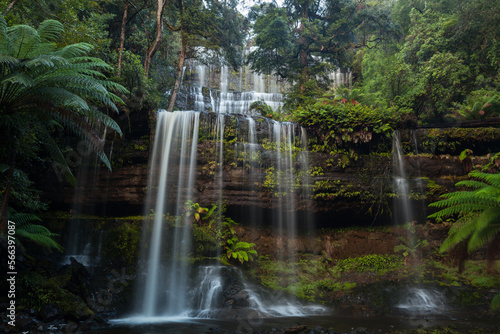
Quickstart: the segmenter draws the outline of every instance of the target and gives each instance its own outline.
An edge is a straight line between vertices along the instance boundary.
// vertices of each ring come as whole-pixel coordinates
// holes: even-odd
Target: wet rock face
[[[276,190],[279,186],[271,183],[279,172],[276,166],[276,149],[271,142],[273,127],[272,120],[253,116],[256,144],[251,148],[256,156],[252,161],[246,158],[249,149],[248,140],[250,132],[248,116],[238,115],[225,116],[222,179],[217,178],[220,169],[217,153],[220,146],[214,139],[214,126],[218,115],[214,113],[202,113],[197,158],[197,168],[194,201],[206,207],[218,202],[220,192],[229,211],[241,216],[242,220],[248,219],[253,211],[265,225],[267,215],[278,208],[283,198],[288,200],[293,197],[293,210],[306,214],[315,214],[314,219],[330,226],[346,221],[364,224],[373,222],[373,217],[383,211],[388,212],[391,205],[390,195],[393,191],[392,169],[390,153],[359,155],[354,158],[342,153],[328,154],[315,152],[301,153],[300,128],[295,126],[293,156],[294,181],[300,186],[293,189],[293,194]],[[98,172],[81,181],[76,190],[56,181],[46,188],[54,207],[70,209],[77,203],[87,214],[100,214],[120,216],[142,214],[147,193],[149,148],[145,140],[116,144],[113,155],[113,173],[101,168]],[[495,144],[500,136],[496,131],[484,133],[475,129],[463,129],[459,131],[427,129],[402,134],[405,148],[412,147],[414,138],[420,143],[417,147],[419,154],[404,151],[405,171],[410,180],[410,188],[414,193],[418,191],[415,178],[424,177],[423,185],[427,203],[435,201],[443,193],[449,191],[460,178],[466,175],[471,166],[484,165],[488,162],[487,157],[470,157],[465,163],[458,158],[457,147],[463,144],[472,145],[479,154],[489,137]],[[478,140],[477,144],[467,137],[466,132]],[[168,196],[175,196],[178,191],[171,191]],[[446,150],[457,155],[446,155]],[[447,140],[446,144],[440,144],[440,140]],[[302,153],[307,159],[300,159]]]

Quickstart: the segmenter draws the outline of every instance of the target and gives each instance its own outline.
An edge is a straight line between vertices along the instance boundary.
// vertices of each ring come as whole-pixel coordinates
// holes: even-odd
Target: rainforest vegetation
[[[500,119],[500,2],[488,0],[298,0],[241,2],[236,0],[0,0],[0,154],[1,234],[5,242],[9,220],[17,221],[18,246],[27,243],[55,251],[63,250],[55,235],[41,223],[40,216],[51,207],[37,183],[41,170],[50,170],[68,185],[76,185],[76,164],[70,157],[80,159],[83,151],[96,152],[101,164],[111,171],[113,164],[105,152],[102,131],[106,127],[108,136],[127,137],[134,130],[130,120],[131,114],[144,114],[152,127],[157,109],[174,110],[186,59],[193,59],[210,66],[247,67],[257,73],[273,75],[289,84],[283,105],[277,111],[262,103],[253,104],[254,109],[273,119],[296,121],[312,135],[310,150],[332,157],[341,152],[355,156],[370,153],[372,139],[391,138],[394,130],[422,127],[453,127],[459,124],[475,124],[496,127]],[[500,175],[486,168],[472,172],[456,185],[465,191],[450,192],[432,206],[440,210],[429,217],[441,223],[450,217],[458,219],[440,250],[459,252],[461,272],[466,254],[487,246],[487,273],[494,273],[500,245]],[[271,278],[276,266],[254,249],[254,244],[237,238],[232,219],[225,219],[222,232],[201,223],[214,221],[215,211],[189,202],[185,214],[193,216],[194,233],[209,245],[223,248],[224,262],[243,266],[259,258],[262,263],[249,271],[256,276],[261,275],[269,287],[279,284]],[[397,250],[405,253],[404,260],[381,256],[334,263],[326,252],[324,258],[301,262],[308,276],[313,263],[323,280],[299,287],[299,296],[305,299],[327,298],[329,292],[354,288],[355,283],[340,283],[330,280],[327,275],[333,270],[343,271],[368,265],[386,271],[401,267],[407,256],[426,245],[422,243],[404,248],[404,244]],[[352,85],[332,88],[330,74],[338,68],[352,73]],[[490,166],[499,165],[498,147],[489,150]],[[469,154],[466,149],[460,159],[467,163]],[[500,298],[497,294],[495,307],[499,308]],[[381,150],[389,151],[388,140],[385,145]],[[211,256],[217,251],[203,251]]]

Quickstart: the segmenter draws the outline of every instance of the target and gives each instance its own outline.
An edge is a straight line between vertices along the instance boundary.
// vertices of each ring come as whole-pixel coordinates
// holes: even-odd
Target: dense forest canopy
[[[110,103],[96,103],[102,121],[118,130],[108,117],[114,115],[109,108],[112,102],[119,103],[119,111],[151,113],[160,107],[173,110],[185,59],[196,58],[206,63],[229,66],[235,69],[245,64],[258,73],[272,74],[290,83],[284,106],[275,116],[297,120],[310,129],[329,133],[318,146],[327,151],[340,142],[333,129],[354,118],[361,130],[378,134],[388,133],[402,121],[410,125],[497,117],[500,109],[499,85],[500,61],[500,2],[487,0],[355,0],[287,0],[279,5],[275,2],[251,2],[246,16],[238,11],[239,2],[234,0],[42,0],[38,1],[2,0],[0,6],[5,22],[5,34],[17,31],[15,26],[40,27],[48,20],[58,20],[61,27],[57,37],[50,35],[51,52],[72,45],[85,45],[84,53],[98,63],[94,78],[102,75],[116,84],[108,84]],[[37,201],[28,204],[22,197],[29,193],[33,199],[36,193],[23,170],[41,159],[41,136],[61,134],[61,126],[49,118],[36,118],[36,125],[22,130],[30,132],[32,143],[16,142],[1,147],[1,178],[3,194],[12,193],[11,203],[19,210],[37,211],[45,206]],[[350,69],[354,76],[354,86],[332,89],[328,74],[337,68]],[[9,127],[5,102],[0,110],[3,129]],[[43,156],[44,161],[62,160],[60,154]],[[19,145],[18,154],[13,157],[12,145]],[[5,77],[4,85],[12,84],[11,77]],[[7,59],[4,75],[8,74],[10,63]]]
[[[175,88],[185,58],[198,58],[201,51],[212,50],[211,56],[202,59],[226,64],[236,68],[246,63],[256,72],[273,74],[292,83],[286,106],[290,110],[307,104],[326,93],[329,89],[328,74],[335,68],[351,68],[355,75],[355,84],[362,92],[392,105],[411,109],[421,122],[440,122],[450,117],[474,118],[498,112],[491,107],[480,115],[469,115],[474,103],[497,96],[499,61],[499,5],[494,1],[449,0],[413,1],[394,0],[370,1],[339,0],[333,1],[303,0],[286,0],[279,5],[275,2],[250,2],[245,6],[252,6],[245,17],[238,12],[238,1],[211,1],[188,0],[164,1],[142,0],[26,1],[0,1],[8,23],[36,26],[45,19],[57,19],[65,26],[65,33],[58,43],[62,45],[84,41],[95,46],[93,54],[115,67],[113,76],[131,92],[126,98],[129,108],[144,107],[154,111],[163,97],[161,93]],[[243,47],[254,47],[247,58],[243,59]],[[173,104],[166,101],[160,104],[173,109]]]

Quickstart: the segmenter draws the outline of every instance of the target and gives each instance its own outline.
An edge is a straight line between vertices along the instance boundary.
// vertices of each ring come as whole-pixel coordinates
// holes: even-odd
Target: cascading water
[[[392,157],[393,169],[393,178],[396,196],[394,200],[393,211],[395,224],[409,223],[415,220],[414,210],[410,202],[410,188],[407,176],[406,175],[404,158],[401,143],[400,134],[396,131],[393,136],[393,153]]]
[[[395,224],[403,224],[410,223],[412,224],[408,231],[408,248],[415,252],[417,246],[416,235],[411,231],[414,231],[418,218],[410,198],[411,193],[410,188],[409,177],[407,176],[405,160],[404,160],[400,134],[397,130],[393,136],[393,157],[392,155],[394,185],[396,196],[393,204],[394,218]],[[417,287],[410,287],[402,294],[400,302],[395,307],[403,310],[413,315],[431,313],[439,313],[445,310],[444,296],[439,291]],[[417,190],[423,195],[423,187],[421,178],[414,178]],[[416,138],[412,136],[413,145],[417,148]],[[419,173],[419,167],[417,162],[417,168]]]
[[[412,314],[412,315],[423,314],[427,314],[431,313],[433,314],[446,312],[447,307],[444,301],[445,300],[444,296],[440,291],[428,289],[417,288],[413,287],[408,289],[402,294],[400,303],[396,305],[396,309],[397,308]]]
[[[293,152],[293,146],[295,142],[295,127],[294,123],[273,121],[272,126],[273,142],[276,143],[276,163],[275,176],[277,188],[278,207],[275,225],[279,236],[282,236],[282,245],[279,245],[278,250],[281,260],[292,260],[295,253],[295,247],[294,242],[296,238],[296,218],[295,201],[296,203],[294,182],[295,180]]]
[[[69,264],[72,257],[82,264],[89,267],[94,267],[99,264],[102,244],[102,233],[94,231],[92,223],[82,218],[83,214],[90,216],[95,214],[96,210],[95,206],[88,207],[83,204],[86,202],[85,196],[96,191],[98,181],[100,172],[100,159],[94,154],[92,154],[92,150],[87,143],[81,141],[78,145],[77,150],[71,158],[80,163],[78,167],[77,180],[77,184],[73,198],[72,217],[68,225],[67,231],[64,233],[65,237],[65,252],[62,260],[62,264]],[[105,127],[102,136],[102,141],[105,142],[107,132]],[[109,157],[112,154],[112,143]],[[109,179],[109,171],[107,176]]]
[[[199,112],[159,112],[148,184],[148,201],[149,205],[147,212],[154,208],[154,218],[150,236],[147,243],[149,248],[147,255],[145,275],[142,279],[141,285],[145,290],[141,293],[143,297],[138,312],[141,317],[147,318],[161,316],[186,316],[187,303],[186,298],[188,286],[188,279],[190,267],[186,257],[191,247],[191,238],[190,229],[186,218],[176,222],[176,226],[165,232],[164,214],[175,213],[175,217],[182,217],[181,212],[184,203],[192,198],[192,193],[196,164],[196,154],[199,124]],[[169,244],[169,259],[162,259],[166,244]],[[167,198],[173,189],[177,189],[175,198]]]

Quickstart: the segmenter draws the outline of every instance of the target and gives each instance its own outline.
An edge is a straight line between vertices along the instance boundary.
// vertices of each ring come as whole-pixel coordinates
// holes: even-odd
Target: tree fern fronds
[[[454,205],[443,209],[428,216],[428,218],[437,218],[449,216],[465,212],[479,212],[487,208],[493,207],[493,205],[488,206],[470,203],[464,203],[462,204]]]
[[[11,41],[10,40],[10,39],[7,32],[8,26],[4,16],[2,15],[0,15],[0,44],[1,48],[0,49],[0,53],[5,53],[4,48],[3,50],[4,45]]]
[[[0,52],[0,66],[5,66],[9,68],[11,68],[16,65],[20,63],[19,59],[6,54],[1,54]]]
[[[27,239],[42,246],[49,248],[53,248],[61,252],[65,249],[51,237],[58,236],[53,234],[46,228],[42,226],[38,225],[29,225],[25,227],[28,230],[22,229],[17,229],[15,234],[19,237]]]
[[[464,219],[461,227],[454,229],[450,229],[449,236],[445,239],[440,248],[441,253],[448,251],[456,245],[461,242],[470,238],[475,229],[475,220],[469,217],[469,219]]]
[[[455,186],[459,187],[464,186],[462,187],[474,188],[478,189],[484,187],[488,185],[483,182],[475,180],[464,180],[455,184]]]
[[[118,124],[110,117],[94,108],[91,108],[83,114],[92,122],[94,122],[98,124],[101,124],[115,131],[122,136],[123,136],[123,134]]]
[[[475,192],[477,196],[484,199],[488,199],[496,201],[496,202],[500,202],[500,187],[493,186],[489,186],[476,190],[476,192]]]
[[[12,42],[11,51],[10,55],[21,59],[28,58],[35,55],[31,53],[36,51],[36,46],[41,42],[39,36],[37,32],[33,27],[26,25],[16,25],[18,26],[11,27],[7,29],[8,35]]]
[[[21,226],[25,224],[29,224],[30,222],[35,220],[38,221],[42,221],[39,217],[35,215],[30,213],[16,212],[13,208],[9,208],[8,213],[9,216],[11,220],[15,220],[15,224],[16,222],[17,226]]]
[[[28,239],[44,247],[50,248],[54,248],[62,252],[63,248],[52,238],[58,235],[51,232],[45,227],[41,225],[37,224],[33,224],[32,221],[42,221],[39,217],[33,214],[17,212],[13,209],[9,207],[8,214],[8,219],[13,221],[16,225],[16,242],[22,246],[19,238],[23,239]]]
[[[64,47],[58,51],[54,52],[55,55],[60,56],[66,58],[72,58],[73,63],[74,62],[79,62],[86,61],[86,58],[79,58],[85,56],[91,52],[94,48],[91,44],[85,43],[76,43]]]
[[[66,107],[80,109],[88,109],[89,107],[86,101],[81,97],[76,94],[74,94],[67,90],[62,88],[56,87],[42,87],[33,90],[33,93],[38,95],[44,99],[52,104],[56,108],[62,107]]]
[[[127,94],[130,93],[125,87],[115,82],[109,81],[101,81],[101,84],[109,91],[111,90],[117,93]],[[120,98],[121,103],[123,102]]]
[[[87,56],[80,56],[82,57],[77,57],[68,59],[72,64],[77,65],[84,64],[88,64],[93,66],[97,68],[112,69],[112,66],[111,66],[101,59],[93,57]]]
[[[467,241],[467,251],[472,252],[486,245],[497,238],[500,234],[500,173],[492,174],[477,171],[473,171],[468,175],[482,181],[472,180],[468,180],[457,183],[456,186],[464,186],[475,189],[467,191],[449,193],[442,197],[447,198],[431,204],[432,207],[444,208],[439,211],[429,216],[429,218],[435,218],[449,215],[460,214],[465,215],[450,229],[448,237],[441,246],[440,251],[444,252],[449,250],[461,242]]]
[[[46,130],[42,128],[42,131],[40,131],[42,142],[46,148],[55,164],[57,165],[59,171],[61,171],[65,180],[71,185],[74,186],[76,185],[76,178],[71,171],[71,170],[67,164],[66,160],[56,143]]]
[[[469,176],[477,178],[485,181],[494,186],[499,187],[500,187],[500,173],[494,174],[486,173],[478,171],[473,171],[469,173]]]
[[[432,203],[428,206],[435,207],[441,207],[460,204],[463,203],[479,203],[480,205],[483,203],[489,203],[495,205],[495,196],[492,196],[492,192],[495,191],[490,189],[485,191],[482,190],[488,188],[486,187],[472,191],[465,191],[457,192],[446,194],[440,197],[445,198],[445,199]]]
[[[13,72],[0,78],[0,85],[14,84],[18,84],[23,86],[26,87],[33,87],[35,84],[34,80],[28,75],[18,72]]]
[[[488,244],[499,234],[500,230],[500,226],[489,226],[482,230],[478,230],[474,232],[468,242],[467,247],[468,252],[473,252]]]
[[[40,55],[35,57],[20,64],[21,67],[30,72],[35,71],[37,77],[38,76],[45,72],[49,71],[57,66],[62,66],[68,64],[68,61],[64,58],[51,55]],[[40,67],[37,71],[34,67]]]
[[[38,35],[39,35],[42,42],[53,42],[57,40],[61,35],[64,31],[64,26],[59,21],[53,20],[44,20],[39,26],[37,30]]]

